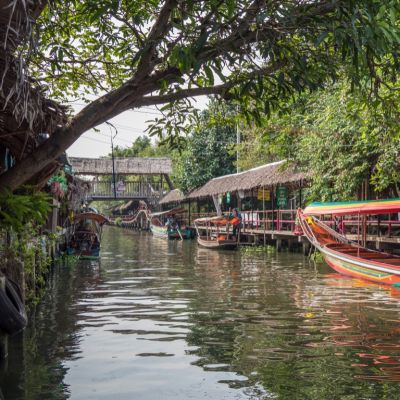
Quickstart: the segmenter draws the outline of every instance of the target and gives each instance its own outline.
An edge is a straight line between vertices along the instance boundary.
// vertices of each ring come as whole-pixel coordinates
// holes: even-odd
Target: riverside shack
[[[306,183],[306,174],[297,170],[283,160],[254,168],[246,171],[214,178],[201,187],[188,194],[187,199],[193,201],[211,200],[218,215],[235,207],[239,208],[242,214],[244,229],[292,230],[294,226],[295,210],[303,203],[303,189]]]
[[[186,222],[190,224],[195,218],[222,214],[232,208],[239,208],[243,218],[244,229],[248,231],[253,230],[283,230],[290,231],[294,229],[295,212],[302,204],[304,199],[303,190],[306,184],[307,175],[293,167],[283,160],[271,163],[238,173],[221,176],[212,179],[202,186],[185,195],[178,189],[171,190],[159,202],[160,206],[165,209],[181,206],[187,209]]]

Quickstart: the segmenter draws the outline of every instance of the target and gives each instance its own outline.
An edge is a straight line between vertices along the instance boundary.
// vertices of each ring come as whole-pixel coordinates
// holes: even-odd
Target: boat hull
[[[167,228],[154,225],[150,225],[150,229],[153,235],[159,237],[172,240],[189,239],[192,237],[192,232],[188,229],[186,229],[181,231],[180,230],[181,236],[177,230],[168,230]]]
[[[375,251],[350,242],[343,236],[334,231],[319,221],[309,217],[306,220],[301,211],[299,211],[299,217],[302,229],[309,241],[313,245],[320,251],[328,265],[338,273],[358,279],[362,279],[377,283],[392,285],[396,287],[400,287],[400,257],[386,253]]]
[[[389,272],[381,271],[366,266],[362,266],[357,264],[353,262],[345,261],[337,258],[331,255],[328,255],[323,253],[324,259],[327,264],[338,273],[355,278],[368,280],[377,283],[393,285],[399,288],[400,284],[400,276]]]
[[[232,250],[236,249],[238,244],[236,240],[210,240],[204,239],[200,237],[197,237],[197,241],[200,246],[212,249],[221,249]]]

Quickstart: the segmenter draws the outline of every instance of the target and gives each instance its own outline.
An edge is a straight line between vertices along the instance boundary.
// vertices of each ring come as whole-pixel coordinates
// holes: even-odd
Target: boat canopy
[[[156,217],[164,215],[173,215],[180,214],[186,212],[186,209],[184,208],[175,208],[170,210],[158,212],[152,213],[151,212],[150,217]]]
[[[76,214],[73,218],[73,222],[77,223],[83,220],[91,220],[95,221],[101,225],[110,221],[103,215],[98,213],[90,212],[86,212],[84,213]]]
[[[336,215],[340,216],[349,215],[368,215],[387,214],[400,212],[400,201],[399,197],[394,199],[359,201],[345,202],[313,202],[302,211],[305,216],[329,215]]]

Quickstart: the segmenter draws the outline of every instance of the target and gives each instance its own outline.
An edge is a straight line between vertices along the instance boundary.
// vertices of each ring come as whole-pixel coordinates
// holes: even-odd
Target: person
[[[165,225],[169,230],[173,230],[178,228],[178,226],[177,222],[174,218],[173,216],[168,216],[166,221]]]
[[[239,235],[242,225],[242,217],[237,208],[234,208],[232,212],[232,218],[230,218],[230,221],[233,226],[233,236],[235,239],[238,233]]]
[[[341,218],[338,224],[338,230],[339,234],[344,235],[345,233],[345,223],[344,218]]]
[[[333,229],[337,232],[339,232],[339,224],[340,222],[338,217],[337,216],[333,216]]]

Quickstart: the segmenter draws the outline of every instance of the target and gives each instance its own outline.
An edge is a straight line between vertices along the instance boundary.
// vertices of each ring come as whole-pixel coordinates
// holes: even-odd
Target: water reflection
[[[100,268],[92,264],[58,268],[55,272],[47,296],[31,317],[31,324],[24,334],[10,341],[10,358],[0,374],[0,385],[5,399],[133,399],[379,399],[397,399],[400,376],[399,325],[399,290],[350,279],[334,274],[325,265],[313,265],[300,255],[269,251],[251,254],[228,251],[215,251],[199,248],[192,242],[165,241],[146,234],[106,228]]]

